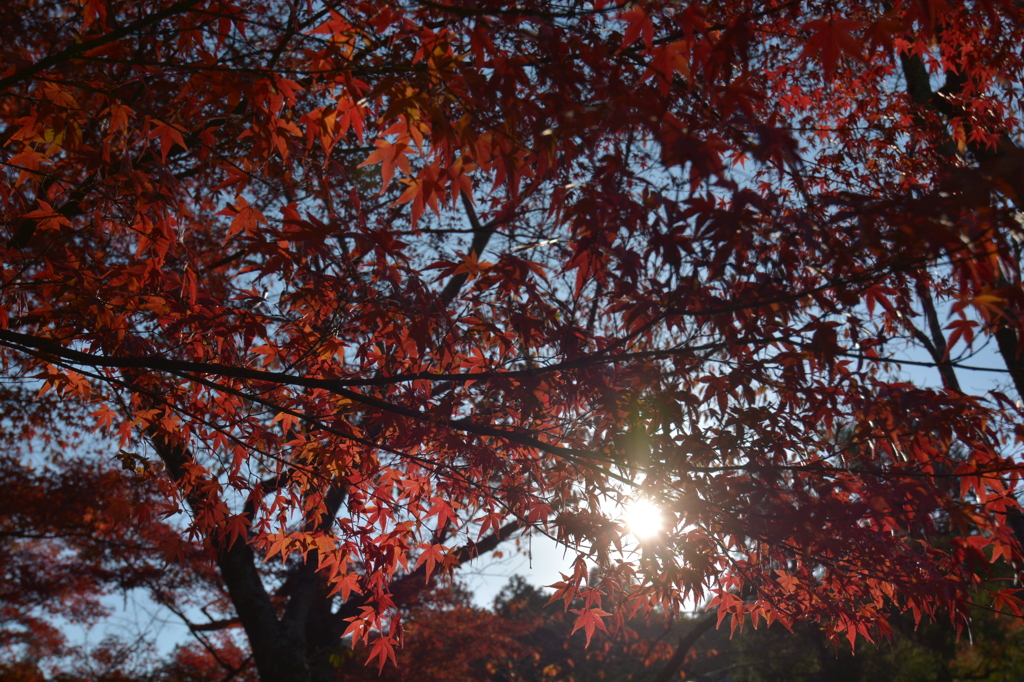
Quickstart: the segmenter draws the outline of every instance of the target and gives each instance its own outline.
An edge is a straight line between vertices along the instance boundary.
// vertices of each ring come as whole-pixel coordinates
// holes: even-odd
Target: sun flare
[[[639,499],[626,504],[623,518],[627,531],[638,540],[648,540],[657,536],[664,530],[665,520],[664,514],[658,506],[646,499]]]

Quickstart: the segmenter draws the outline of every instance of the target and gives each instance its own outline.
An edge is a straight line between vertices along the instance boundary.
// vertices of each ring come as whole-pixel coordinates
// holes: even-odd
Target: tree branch
[[[507,524],[479,542],[470,542],[454,551],[453,555],[460,564],[492,551],[500,544],[524,527],[524,522],[516,520]],[[390,590],[396,604],[408,604],[415,594],[419,593],[427,579],[427,567],[424,563],[411,572],[399,577],[391,583]],[[359,609],[367,603],[369,599],[364,595],[350,599],[343,604],[334,615],[335,627],[343,628],[346,620],[359,614]]]
[[[470,249],[470,253],[479,258],[489,241],[499,221],[493,220],[484,225],[481,224],[471,201],[467,195],[463,192],[461,199],[474,235]],[[447,308],[455,298],[468,278],[467,273],[459,273],[451,278],[443,290],[440,296],[443,307]]]
[[[289,593],[289,600],[281,621],[286,629],[303,636],[309,613],[314,601],[318,596],[325,599],[330,591],[327,581],[318,573],[319,563],[319,551],[313,551],[295,571]],[[331,527],[346,496],[345,490],[333,484],[328,491],[325,502],[328,511],[315,528],[307,528],[308,531],[315,530],[326,532]]]
[[[217,563],[233,604],[250,642],[261,682],[302,682],[303,678],[297,676],[306,666],[303,654],[304,647],[281,623],[256,567],[256,557],[250,545],[241,540],[218,552]],[[151,426],[146,433],[155,450],[165,464],[176,485],[182,490],[191,508],[197,511],[204,501],[193,493],[188,493],[183,484],[189,465],[194,461],[191,453],[168,433]]]
[[[59,52],[46,57],[31,65],[4,78],[0,78],[0,91],[3,91],[53,66],[73,59],[85,53],[121,39],[139,30],[155,24],[173,15],[186,12],[198,4],[202,0],[183,0],[162,10],[148,15],[132,23],[95,38],[77,43]]]
[[[972,140],[967,134],[967,149],[978,162],[979,170],[990,179],[1000,192],[1006,195],[1019,210],[1024,210],[1024,152],[1005,132],[994,148]],[[961,93],[966,82],[965,76],[947,71],[945,84],[938,93],[932,92],[928,72],[920,56],[903,53],[900,57],[909,94],[913,102],[923,108],[929,108],[948,119],[958,116],[962,113],[953,103],[951,98]],[[1024,352],[1021,335],[1006,315],[997,318],[995,335],[999,349],[1019,395],[1024,397]]]
[[[952,363],[944,334],[930,293],[926,285],[919,279],[916,284],[917,293],[922,304],[923,312],[931,334],[931,339],[907,318],[906,323],[911,332],[922,344],[932,357],[943,381],[945,387],[958,393],[962,391]]]
[[[692,627],[679,641],[673,655],[651,682],[669,682],[677,673],[685,661],[687,655],[698,640],[717,623],[717,612],[711,611],[697,618]]]
[[[191,631],[202,632],[211,632],[234,628],[242,625],[241,619],[237,618],[230,618],[214,620],[206,623],[194,623],[190,621],[186,621],[186,625]]]

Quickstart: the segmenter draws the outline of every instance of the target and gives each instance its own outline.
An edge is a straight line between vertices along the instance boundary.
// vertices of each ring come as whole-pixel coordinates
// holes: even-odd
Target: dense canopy
[[[579,551],[556,590],[587,635],[640,609],[675,609],[710,598],[719,619],[820,620],[835,637],[883,636],[891,609],[962,616],[973,587],[1024,562],[1015,533],[1024,375],[1021,257],[1024,169],[1021,130],[1024,7],[1008,0],[590,2],[206,0],[9,0],[0,6],[5,36],[0,58],[0,348],[11,453],[3,466],[37,482],[69,470],[98,471],[117,458],[122,484],[146,493],[117,512],[150,529],[161,557],[181,561],[200,543],[211,549],[230,599],[223,608],[245,628],[263,682],[312,675],[315,638],[349,633],[383,664],[401,637],[401,577],[446,571],[517,533],[549,533]],[[658,506],[668,522],[654,538],[623,544],[622,503],[641,498]],[[111,446],[89,463],[40,450],[39,443],[75,440]],[[299,566],[276,593],[263,560]],[[153,525],[177,510],[188,515],[182,540]],[[996,608],[1018,609],[1010,583],[992,582]],[[980,365],[993,378],[983,393],[960,381]],[[53,402],[53,410],[25,410],[25,392]],[[314,595],[326,608],[313,628]]]

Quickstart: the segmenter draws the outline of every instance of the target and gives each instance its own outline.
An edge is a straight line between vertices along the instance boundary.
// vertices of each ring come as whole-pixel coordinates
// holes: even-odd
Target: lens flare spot
[[[623,518],[627,531],[639,540],[648,540],[658,535],[664,530],[665,518],[660,508],[651,501],[644,499],[640,499],[629,503],[625,507],[625,513]]]

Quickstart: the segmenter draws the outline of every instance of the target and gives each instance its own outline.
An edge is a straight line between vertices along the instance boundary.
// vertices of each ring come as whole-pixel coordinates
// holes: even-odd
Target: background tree
[[[679,674],[676,668],[667,676],[665,664],[680,641],[699,631],[703,616],[684,617],[666,627],[665,620],[637,618],[617,632],[597,633],[589,648],[578,638],[568,637],[574,616],[548,602],[548,594],[515,577],[495,600],[495,616],[532,625],[515,637],[525,647],[514,657],[489,660],[483,680],[569,681],[598,679],[612,681],[667,679],[688,679],[703,682],[767,682],[828,680],[913,682],[1017,679],[1020,673],[1019,643],[1022,632],[1020,617],[992,612],[989,604],[979,603],[972,608],[971,635],[960,638],[946,620],[915,623],[911,614],[892,615],[893,639],[853,651],[841,643],[830,641],[825,630],[813,623],[796,623],[791,631],[781,627],[754,628],[748,619],[743,630],[731,634],[727,628],[706,630],[688,649]],[[405,675],[414,675],[414,666],[408,666]]]
[[[1024,395],[1019,244],[1021,9],[1014,3],[672,2],[388,2],[23,0],[0,7],[8,37],[0,64],[3,247],[0,256],[0,359],[7,381],[87,413],[127,465],[188,517],[187,537],[212,551],[224,589],[222,621],[243,626],[261,680],[332,679],[340,632],[367,647],[375,665],[391,659],[402,632],[404,591],[525,529],[546,530],[579,551],[556,592],[586,637],[634,613],[710,597],[720,620],[819,621],[832,638],[885,637],[890,609],[931,614],[941,606],[962,626],[971,592],[996,562],[1018,567],[1023,557],[1013,530],[1022,408],[1006,391],[971,392],[955,374],[991,338],[1018,395]],[[610,504],[646,497],[662,507],[667,526],[657,541],[626,547]],[[913,385],[886,370],[904,359],[936,370],[943,386]],[[1012,588],[988,582],[995,609],[1019,609]],[[146,524],[146,504],[133,505],[136,523]],[[906,342],[925,354],[898,358]]]
[[[954,628],[944,621],[915,624],[909,613],[892,619],[893,638],[877,647],[860,647],[855,654],[846,646],[835,647],[821,629],[806,623],[797,624],[791,632],[782,628],[748,628],[731,639],[724,630],[709,633],[701,640],[684,666],[687,678],[701,681],[768,682],[787,680],[912,681],[938,680],[953,681],[1014,679],[1020,675],[1021,662],[1017,653],[1021,635],[1021,623],[1019,617],[995,614],[981,606],[973,610],[969,636],[957,637]]]

